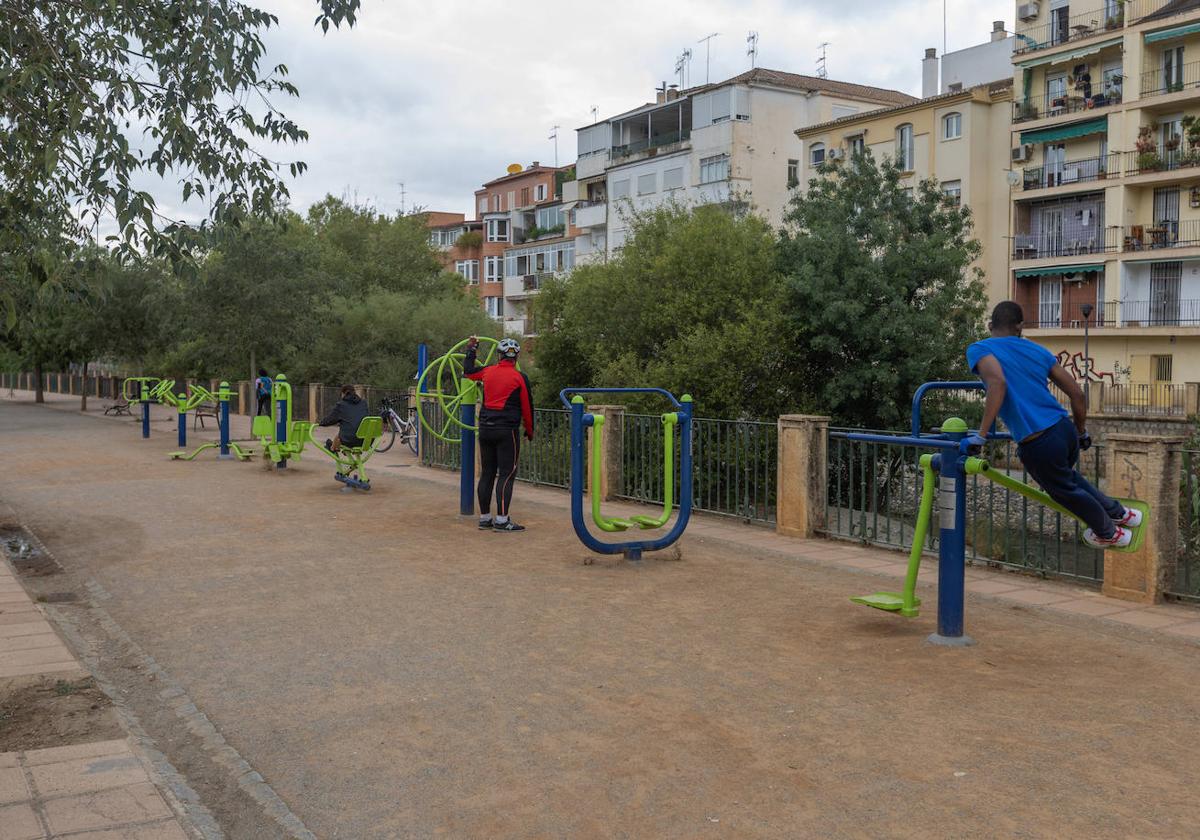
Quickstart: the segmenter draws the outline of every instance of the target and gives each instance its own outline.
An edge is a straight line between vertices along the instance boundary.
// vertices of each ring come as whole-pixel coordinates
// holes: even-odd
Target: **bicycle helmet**
[[[506,359],[515,360],[521,351],[520,343],[515,339],[511,338],[503,338],[498,343],[497,348],[501,357]]]

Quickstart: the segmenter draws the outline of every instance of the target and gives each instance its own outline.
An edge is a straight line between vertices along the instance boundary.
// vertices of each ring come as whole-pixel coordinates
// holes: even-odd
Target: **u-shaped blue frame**
[[[570,411],[571,455],[571,470],[570,487],[572,524],[577,535],[584,545],[597,553],[608,554],[623,553],[628,559],[639,560],[643,551],[654,551],[668,547],[677,541],[686,529],[691,514],[693,492],[692,421],[693,402],[686,394],[681,401],[668,391],[660,388],[565,388],[560,393],[560,400]],[[585,483],[586,456],[585,427],[593,425],[594,416],[585,412],[581,395],[596,393],[651,393],[661,395],[670,401],[677,411],[681,453],[680,468],[679,513],[673,526],[667,534],[654,540],[638,540],[616,543],[607,543],[596,538],[587,528],[584,516],[583,493]]]

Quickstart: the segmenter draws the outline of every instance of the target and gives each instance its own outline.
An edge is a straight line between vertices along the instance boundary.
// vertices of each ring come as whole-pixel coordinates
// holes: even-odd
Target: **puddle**
[[[24,576],[39,577],[56,574],[62,571],[57,562],[38,547],[23,528],[1,528],[0,533],[0,551],[13,565],[16,571]]]

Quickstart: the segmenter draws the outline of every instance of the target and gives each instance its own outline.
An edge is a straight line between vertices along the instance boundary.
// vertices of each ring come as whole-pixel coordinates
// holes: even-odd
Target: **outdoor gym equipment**
[[[271,393],[271,416],[257,415],[252,422],[252,435],[260,440],[264,458],[269,458],[278,469],[286,469],[288,460],[292,458],[299,458],[304,446],[305,438],[302,429],[292,430],[295,425],[292,420],[292,392],[291,387],[284,374],[279,374],[272,380]]]
[[[1023,496],[1073,518],[1077,518],[1043,492],[991,467],[986,460],[969,454],[967,438],[971,431],[961,418],[948,418],[937,434],[922,434],[920,414],[923,396],[931,390],[984,390],[981,382],[926,382],[916,390],[912,405],[911,436],[848,432],[836,434],[852,441],[910,446],[939,450],[938,454],[922,454],[919,461],[923,476],[921,498],[903,592],[882,592],[850,598],[854,603],[911,617],[919,615],[920,600],[915,593],[922,551],[933,513],[935,473],[939,475],[938,488],[939,542],[937,632],[927,638],[932,644],[963,646],[975,643],[964,632],[966,492],[968,475],[981,475]],[[1137,500],[1117,499],[1125,506],[1141,510],[1145,518],[1149,513],[1148,505]],[[1142,530],[1139,526],[1129,547],[1109,550],[1136,551],[1142,541]],[[990,440],[1011,440],[1011,434],[992,432],[985,436]]]
[[[686,529],[692,511],[692,398],[687,394],[678,399],[668,391],[658,388],[567,388],[560,391],[560,399],[570,411],[571,461],[570,487],[572,523],[576,534],[584,545],[596,552],[608,554],[622,553],[627,559],[640,560],[643,552],[658,550],[674,544]],[[604,418],[584,411],[584,393],[646,393],[659,394],[669,400],[676,410],[663,415],[664,455],[664,510],[660,517],[636,516],[627,520],[605,517],[600,510],[600,441]],[[585,478],[585,426],[593,429],[591,482],[590,487],[592,517],[598,528],[607,532],[621,532],[632,528],[651,529],[663,527],[669,519],[674,502],[672,495],[674,484],[674,432],[678,427],[680,444],[680,478],[679,513],[674,525],[668,533],[658,538],[609,543],[599,540],[588,530],[583,513],[583,493]]]
[[[157,399],[157,395],[162,387],[170,388],[174,382],[170,380],[163,380],[157,377],[127,377],[122,384],[122,395],[127,402],[131,403],[135,401],[141,403],[141,416],[142,438],[150,438],[150,403]]]
[[[365,470],[365,463],[375,451],[382,434],[383,424],[382,418],[378,416],[367,416],[361,421],[356,431],[356,436],[362,440],[362,445],[354,447],[341,446],[338,450],[330,450],[314,434],[316,423],[296,423],[293,427],[298,435],[303,434],[314,447],[334,460],[338,468],[334,479],[345,484],[347,488],[369,491],[371,486]]]
[[[193,460],[204,450],[218,448],[218,460],[229,460],[235,457],[240,460],[246,460],[252,455],[252,451],[230,441],[229,408],[229,400],[234,394],[227,381],[222,381],[217,391],[213,393],[198,385],[191,386],[191,394],[185,402],[177,400],[176,405],[179,412],[179,436],[181,445],[185,445],[186,427],[186,412],[205,402],[214,402],[218,404],[219,410],[218,417],[219,441],[204,443],[189,454],[183,451],[171,453],[171,459]]]

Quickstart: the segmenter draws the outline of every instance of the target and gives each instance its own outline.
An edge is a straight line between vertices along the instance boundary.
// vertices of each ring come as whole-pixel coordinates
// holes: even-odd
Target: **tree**
[[[116,249],[124,257],[153,253],[185,265],[202,232],[158,214],[154,197],[134,184],[140,174],[177,177],[185,200],[195,197],[208,203],[211,223],[238,225],[249,215],[272,216],[288,193],[279,175],[283,165],[267,157],[253,143],[300,142],[307,134],[272,104],[271,94],[297,95],[282,64],[264,73],[262,31],[278,23],[275,16],[236,0],[175,0],[171,3],[136,0],[0,0],[0,209],[0,251],[23,255],[26,270],[40,282],[53,278],[54,251],[37,244],[38,226],[26,221],[52,207],[72,240],[84,241],[102,216],[117,221]],[[361,0],[320,0],[317,22],[321,27],[353,25]],[[293,176],[306,168],[298,161],[286,165]]]
[[[554,394],[565,386],[657,386],[692,394],[704,416],[754,419],[773,416],[790,406],[790,397],[777,386],[784,348],[780,345],[782,287],[775,266],[774,236],[765,222],[754,215],[714,204],[692,208],[671,204],[632,216],[629,238],[619,255],[608,263],[578,267],[567,279],[551,281],[535,301],[535,321],[548,326],[537,339],[536,352],[544,394]]]
[[[911,196],[901,184],[899,167],[888,161],[879,166],[869,154],[857,156],[847,165],[826,167],[791,204],[779,248],[779,269],[786,276],[791,356],[789,383],[809,411],[832,415],[837,423],[878,428],[906,428],[913,391],[924,381],[967,377],[965,346],[980,337],[985,300],[982,272],[973,265],[982,248],[972,235],[972,213],[943,194],[935,180],[921,182]]]

